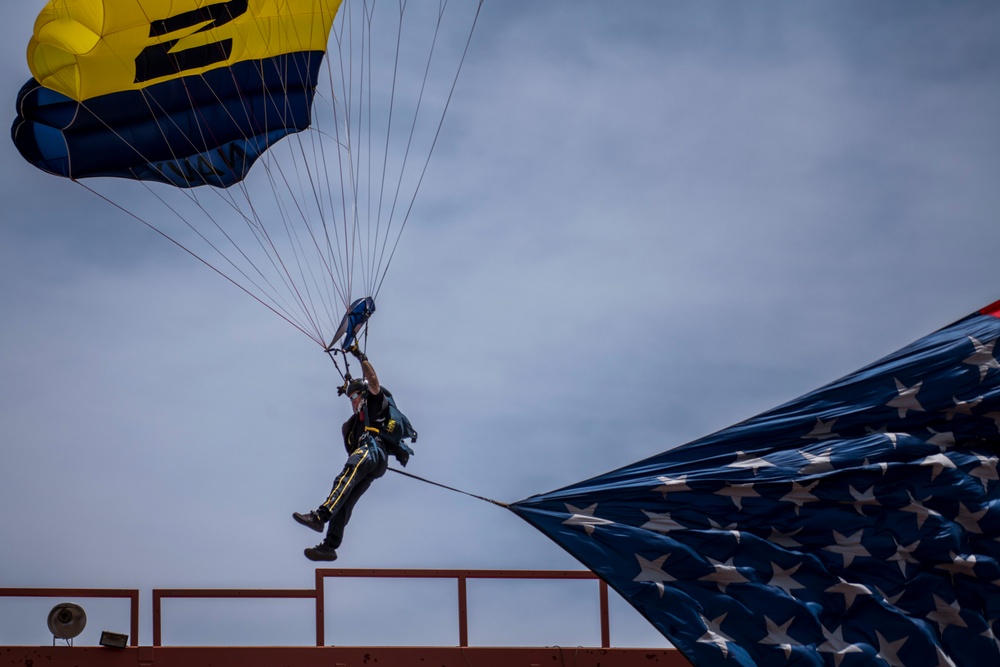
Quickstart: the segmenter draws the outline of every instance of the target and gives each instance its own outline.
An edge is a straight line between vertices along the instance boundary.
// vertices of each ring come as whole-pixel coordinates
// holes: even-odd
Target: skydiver
[[[399,413],[394,416],[406,424],[398,429],[390,414],[395,405],[390,393],[382,388],[374,369],[366,356],[354,345],[348,349],[361,363],[364,379],[349,379],[345,392],[351,402],[353,413],[341,428],[348,458],[343,469],[335,479],[329,496],[316,510],[303,514],[296,512],[292,514],[295,521],[321,533],[325,523],[329,523],[324,540],[314,547],[305,548],[304,555],[312,561],[334,561],[337,557],[336,549],[340,547],[346,525],[350,519],[355,504],[375,480],[384,475],[388,464],[387,455],[392,454],[404,467],[413,451],[399,440],[400,433],[415,440],[416,436],[406,419]]]

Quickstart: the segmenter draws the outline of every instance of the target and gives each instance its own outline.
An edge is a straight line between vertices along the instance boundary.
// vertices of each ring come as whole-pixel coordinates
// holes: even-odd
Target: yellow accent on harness
[[[367,426],[366,428],[365,426],[365,431],[372,432],[376,434],[380,433],[379,429],[375,427]]]

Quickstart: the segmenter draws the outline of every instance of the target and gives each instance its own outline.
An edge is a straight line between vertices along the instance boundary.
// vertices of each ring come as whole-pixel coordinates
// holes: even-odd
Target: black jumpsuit
[[[340,547],[346,525],[350,519],[354,506],[374,480],[384,475],[388,464],[385,446],[380,442],[376,432],[366,430],[367,425],[384,421],[389,411],[389,404],[382,392],[375,394],[367,393],[361,410],[345,422],[342,428],[345,447],[349,455],[343,470],[334,481],[332,489],[327,499],[316,512],[321,519],[329,522],[324,544],[335,549]]]

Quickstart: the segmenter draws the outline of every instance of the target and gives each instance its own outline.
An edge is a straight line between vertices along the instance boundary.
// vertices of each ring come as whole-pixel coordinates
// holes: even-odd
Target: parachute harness
[[[325,349],[343,381],[342,385],[338,389],[338,395],[345,393],[348,385],[352,378],[350,372],[347,350],[331,348]],[[509,504],[459,489],[412,474],[389,466],[389,470],[406,477],[448,490],[475,498],[505,508],[509,508]],[[344,356],[344,371],[342,372],[336,358],[338,353]],[[363,332],[364,341],[363,349],[367,347],[367,326]]]

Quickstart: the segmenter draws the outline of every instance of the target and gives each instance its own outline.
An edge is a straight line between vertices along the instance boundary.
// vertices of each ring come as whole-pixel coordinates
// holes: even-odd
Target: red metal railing
[[[131,646],[138,646],[139,622],[139,591],[135,589],[96,589],[74,588],[0,588],[0,597],[38,597],[61,598],[120,598],[130,600],[130,627],[129,640]]]
[[[469,579],[497,579],[596,580],[599,584],[599,592],[601,635],[601,647],[610,648],[610,630],[607,584],[588,571],[534,570],[462,570],[382,569],[316,569],[315,574],[315,587],[311,589],[277,589],[265,590],[243,589],[153,589],[153,646],[161,646],[162,599],[167,598],[252,598],[311,599],[315,600],[316,646],[323,646],[325,642],[325,614],[324,579],[345,577],[364,578],[453,579],[457,581],[457,596],[459,631],[459,646],[468,647],[468,620],[467,583]]]

